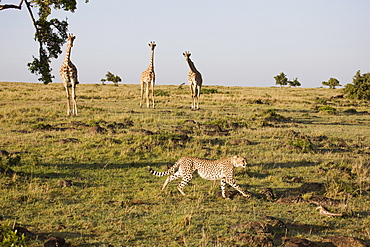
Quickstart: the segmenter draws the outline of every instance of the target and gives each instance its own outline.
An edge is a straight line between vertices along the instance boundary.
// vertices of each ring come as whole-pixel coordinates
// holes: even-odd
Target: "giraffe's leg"
[[[199,109],[199,104],[200,90],[201,90],[200,86],[197,85],[196,88],[196,98],[195,96],[196,100],[196,109]]]
[[[151,83],[151,90],[152,102],[153,110],[155,108],[154,93],[154,79]]]
[[[142,108],[142,105],[144,93],[144,82],[141,82],[141,95],[140,108]]]
[[[200,86],[198,86],[197,102],[197,109],[199,109],[199,102],[200,96],[200,92],[202,89],[202,87]]]
[[[78,116],[77,106],[76,97],[76,83],[72,83],[72,91],[73,107],[72,114],[75,114],[73,115]]]
[[[188,81],[189,85],[189,87],[191,95],[192,97],[192,86],[190,81]],[[192,105],[191,108],[192,110]]]
[[[194,86],[194,89],[193,102],[194,100],[193,107],[195,111],[197,108],[197,86]]]
[[[67,98],[67,116],[70,116],[71,110],[70,101],[71,95],[70,97],[70,92],[68,88],[68,85],[65,85],[66,92]]]
[[[167,178],[164,184],[163,185],[161,190],[164,190],[170,182],[181,177],[177,171],[175,174],[171,175],[168,177]]]
[[[183,189],[188,183],[192,178],[192,174],[191,174],[184,176],[182,180],[178,185],[177,187],[179,191],[182,195],[186,196],[186,195],[183,190]]]
[[[235,180],[231,178],[232,179],[228,178],[230,179],[226,179],[225,182],[227,183],[242,194],[245,197],[250,198],[252,194],[251,193],[247,191],[248,192],[245,192],[241,189],[239,185],[236,184]]]
[[[149,83],[147,83],[146,86],[146,100],[147,108],[151,107],[150,106],[149,97]]]
[[[191,108],[193,110],[197,109],[196,108],[196,103],[195,105],[196,98],[196,97],[197,96],[193,95],[192,100],[193,100]]]
[[[190,85],[191,92],[192,102],[191,109],[194,110],[195,108],[195,100],[194,95],[195,97],[195,90],[194,92],[195,89],[193,84]]]
[[[192,95],[193,102],[192,109],[195,110],[196,108],[196,86],[193,86],[193,97]]]

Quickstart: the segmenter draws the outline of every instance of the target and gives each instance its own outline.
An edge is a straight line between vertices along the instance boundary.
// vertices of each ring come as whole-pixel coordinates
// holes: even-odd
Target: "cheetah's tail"
[[[165,176],[171,174],[169,171],[169,170],[165,172],[158,172],[154,170],[149,166],[148,167],[148,171],[152,174],[156,176],[160,176],[158,177]]]
[[[176,168],[178,168],[179,164],[177,163],[175,163],[171,168],[164,172],[158,172],[154,170],[149,166],[148,167],[148,171],[152,174],[156,176],[162,177],[160,176],[166,176],[174,173]]]

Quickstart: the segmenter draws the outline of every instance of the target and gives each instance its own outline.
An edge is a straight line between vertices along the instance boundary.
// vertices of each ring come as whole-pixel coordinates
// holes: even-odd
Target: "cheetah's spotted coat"
[[[154,171],[150,166],[148,169],[150,173],[156,176],[165,176],[170,175],[166,180],[162,187],[163,191],[169,183],[174,180],[178,178],[182,178],[182,180],[177,187],[182,195],[186,195],[183,190],[183,189],[193,177],[193,173],[197,170],[199,175],[203,178],[209,180],[221,180],[222,197],[226,198],[225,192],[225,188],[226,184],[228,184],[238,191],[244,196],[249,198],[252,194],[249,192],[244,192],[236,183],[234,179],[234,171],[235,167],[246,167],[247,163],[245,159],[240,156],[236,156],[214,160],[210,160],[187,156],[179,159],[168,171],[164,172],[160,172]],[[175,172],[176,168],[178,170]]]

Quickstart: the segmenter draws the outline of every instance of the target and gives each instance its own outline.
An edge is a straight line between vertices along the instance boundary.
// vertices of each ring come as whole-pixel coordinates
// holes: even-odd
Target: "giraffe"
[[[151,51],[150,58],[150,63],[147,69],[142,74],[140,79],[141,89],[141,96],[140,107],[141,109],[144,95],[144,91],[145,89],[146,96],[147,108],[150,108],[150,102],[149,95],[151,90],[152,103],[152,107],[155,108],[154,95],[155,74],[154,69],[154,50],[156,46],[155,42],[151,41],[148,45],[149,45]]]
[[[183,54],[189,66],[190,70],[188,74],[188,82],[190,87],[192,99],[192,104],[191,109],[194,110],[199,109],[199,101],[200,93],[202,85],[202,76],[200,72],[196,69],[194,64],[191,60],[190,58],[191,54],[189,51],[185,51]]]
[[[60,75],[62,79],[63,84],[67,94],[67,116],[73,115],[78,116],[76,99],[76,95],[75,93],[76,89],[76,85],[79,84],[77,76],[77,70],[76,66],[72,63],[70,59],[71,53],[71,48],[73,47],[73,43],[76,37],[72,34],[68,34],[68,42],[67,46],[65,59],[60,69]],[[72,95],[72,100],[71,98]],[[72,106],[72,111],[71,109]]]

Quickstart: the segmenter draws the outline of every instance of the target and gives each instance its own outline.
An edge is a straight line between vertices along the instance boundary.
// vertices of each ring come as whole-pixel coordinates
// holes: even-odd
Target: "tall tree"
[[[282,87],[283,86],[284,86],[288,84],[288,80],[286,76],[282,71],[280,74],[274,77],[274,78],[276,81],[276,85],[280,85],[281,89]]]
[[[323,81],[322,84],[322,85],[327,86],[329,86],[330,89],[335,89],[336,86],[341,86],[339,80],[338,80],[335,78],[331,78],[327,81]]]
[[[27,64],[31,73],[41,76],[37,79],[45,84],[51,83],[54,77],[51,72],[52,70],[51,65],[51,59],[57,59],[62,52],[62,47],[68,36],[67,32],[68,30],[68,22],[65,20],[61,21],[55,18],[51,19],[49,17],[53,9],[56,10],[62,9],[66,11],[74,12],[77,8],[77,0],[21,0],[18,5],[10,4],[4,4],[0,5],[0,10],[11,9],[16,9],[20,10],[25,3],[35,29],[35,39],[39,44],[39,57],[33,56],[33,61]],[[38,18],[35,18],[34,9],[38,9]],[[86,4],[89,0],[85,0]]]

